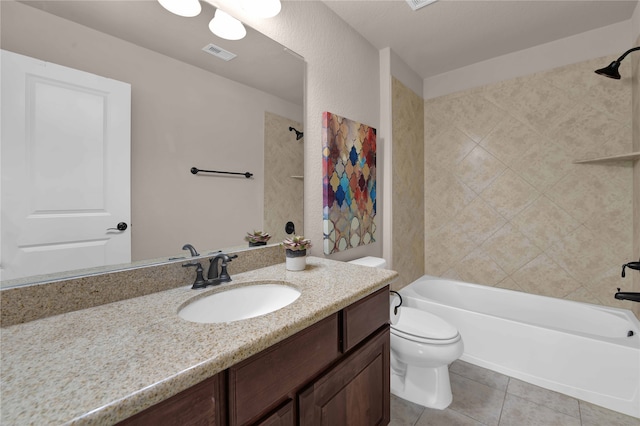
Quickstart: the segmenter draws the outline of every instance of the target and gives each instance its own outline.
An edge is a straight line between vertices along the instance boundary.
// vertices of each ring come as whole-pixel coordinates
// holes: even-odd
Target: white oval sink
[[[301,295],[300,291],[290,286],[278,284],[257,284],[239,287],[223,291],[201,298],[196,299],[179,310],[178,315],[188,321],[200,323],[224,323],[261,316],[278,310],[294,302]]]

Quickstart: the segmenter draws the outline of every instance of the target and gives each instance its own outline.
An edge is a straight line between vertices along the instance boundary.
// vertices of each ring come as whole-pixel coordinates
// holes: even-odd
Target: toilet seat
[[[452,325],[441,318],[429,313],[415,308],[405,307],[401,307],[399,317],[397,322],[391,326],[391,333],[399,337],[409,340],[421,343],[434,344],[449,344],[454,343],[460,340],[460,336],[457,329]]]

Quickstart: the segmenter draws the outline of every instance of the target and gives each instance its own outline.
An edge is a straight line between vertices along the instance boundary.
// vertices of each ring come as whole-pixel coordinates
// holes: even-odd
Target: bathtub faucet
[[[624,278],[625,276],[625,268],[627,268],[627,267],[631,269],[638,270],[640,271],[640,261],[636,262],[630,262],[622,265],[622,270],[621,277]]]
[[[620,288],[617,288],[618,292],[616,293],[615,293],[614,297],[619,300],[629,300],[631,301],[640,302],[640,293],[638,292],[620,292]]]

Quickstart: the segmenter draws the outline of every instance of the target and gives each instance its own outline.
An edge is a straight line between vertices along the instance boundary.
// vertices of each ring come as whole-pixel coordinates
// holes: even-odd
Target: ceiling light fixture
[[[617,60],[613,61],[610,65],[604,68],[596,70],[595,73],[614,79],[621,79],[618,69],[622,60],[630,53],[634,51],[640,50],[640,46],[628,50],[621,56]]]
[[[280,12],[281,8],[281,4],[280,0],[242,0],[241,3],[243,9],[249,13],[254,17],[259,18],[270,18],[276,16]]]
[[[239,40],[246,36],[246,30],[243,24],[239,21],[220,9],[217,9],[215,13],[214,18],[210,21],[209,26],[210,31],[217,36],[229,40]]]
[[[199,0],[158,0],[159,3],[167,10],[177,15],[185,17],[194,17],[198,15],[201,11],[201,6]]]

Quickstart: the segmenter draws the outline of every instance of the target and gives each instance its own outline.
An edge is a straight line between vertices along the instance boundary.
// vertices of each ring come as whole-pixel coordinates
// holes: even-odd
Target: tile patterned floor
[[[590,404],[556,392],[550,391],[504,375],[461,361],[456,361],[450,367],[450,375],[454,402],[445,410],[428,409],[391,395],[391,426],[640,426],[640,420]]]

